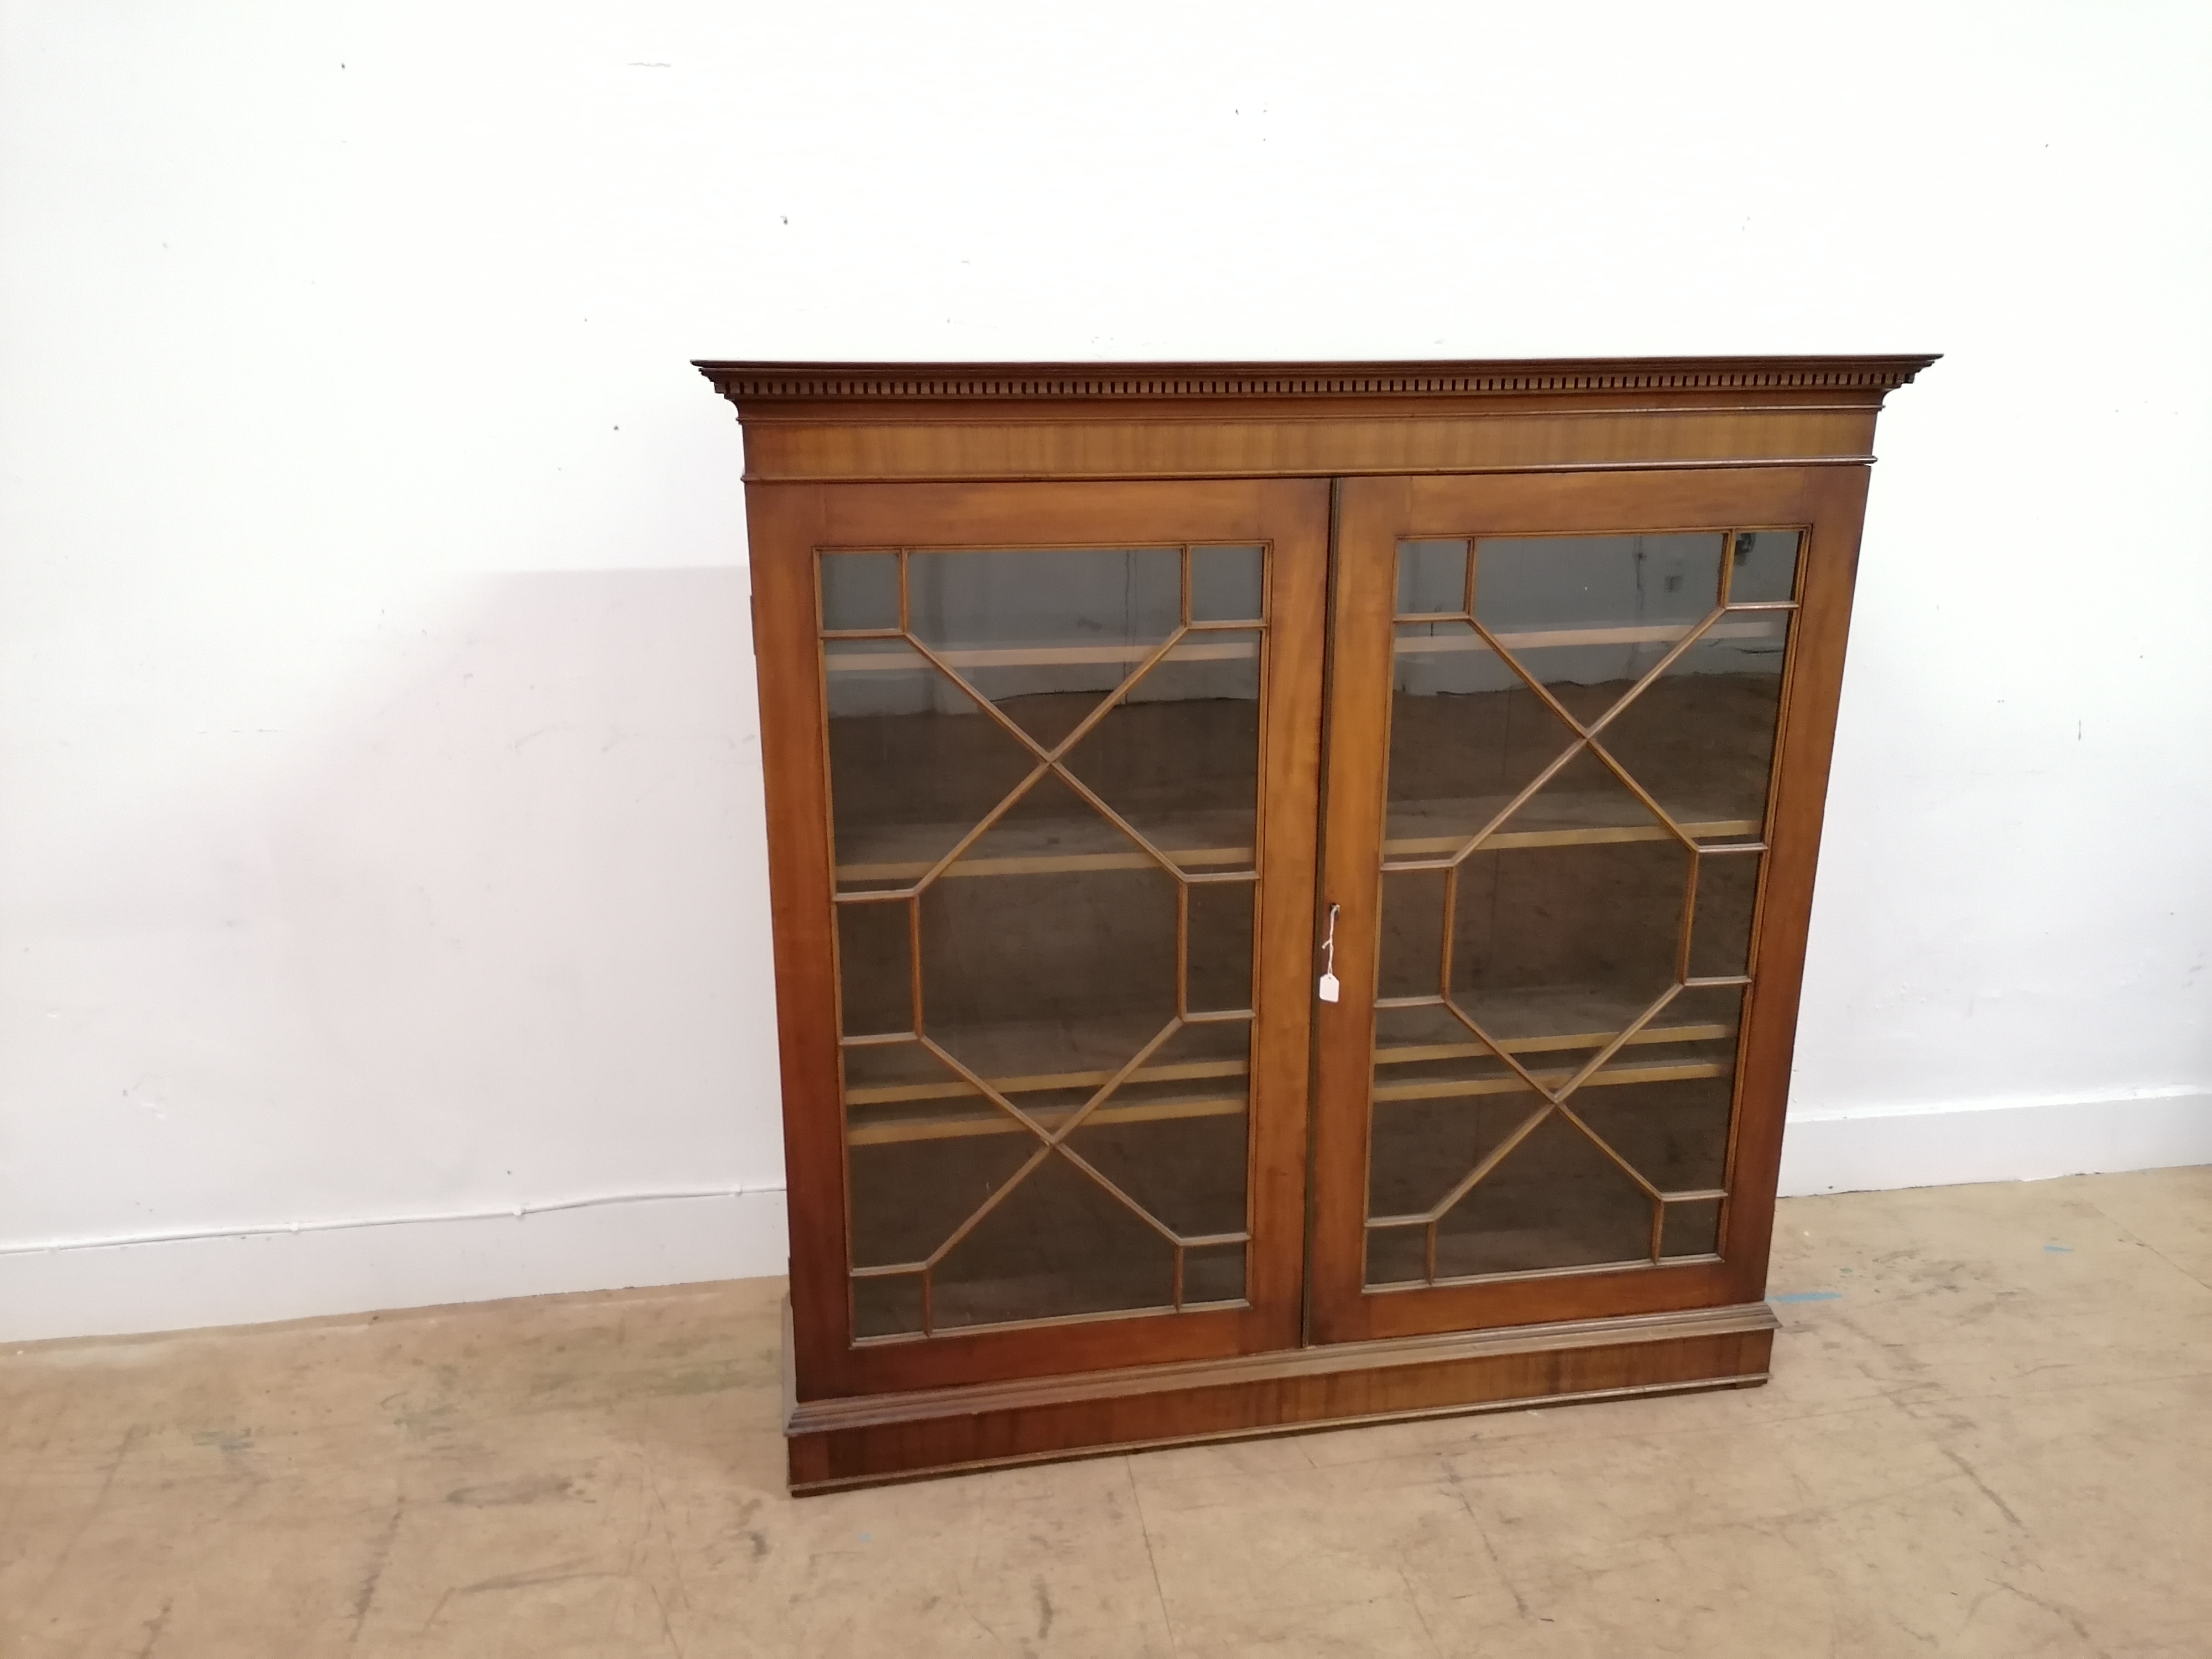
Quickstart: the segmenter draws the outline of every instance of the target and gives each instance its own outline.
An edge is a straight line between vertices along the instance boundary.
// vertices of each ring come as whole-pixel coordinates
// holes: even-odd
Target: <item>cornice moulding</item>
[[[863,363],[697,361],[695,364],[726,398],[747,403],[1018,401],[1465,397],[1620,392],[1885,392],[1904,386],[1936,359],[1931,355],[1887,356],[1665,358],[1472,362],[1153,363]]]

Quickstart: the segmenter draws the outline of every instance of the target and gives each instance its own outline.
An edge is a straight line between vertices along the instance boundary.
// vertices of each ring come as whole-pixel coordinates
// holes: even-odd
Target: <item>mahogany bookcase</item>
[[[1806,930],[1873,435],[1882,398],[1933,360],[1916,356],[1502,362],[1035,365],[701,362],[743,420],[793,1252],[787,1355],[791,1485],[801,1492],[1112,1449],[1764,1381],[1776,1322],[1762,1301]]]

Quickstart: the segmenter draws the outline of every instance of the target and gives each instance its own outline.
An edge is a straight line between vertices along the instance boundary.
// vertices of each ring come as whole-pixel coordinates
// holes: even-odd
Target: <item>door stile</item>
[[[1320,913],[1338,906],[1334,967],[1341,986],[1338,1002],[1316,1003],[1313,1238],[1309,1261],[1309,1340],[1346,1340],[1341,1310],[1360,1301],[1367,1181],[1366,1091],[1373,1037],[1382,799],[1388,769],[1394,567],[1373,555],[1376,546],[1395,548],[1395,526],[1411,512],[1409,478],[1339,480],[1334,550],[1328,766],[1323,788],[1325,860],[1316,903]],[[1358,1231],[1345,1226],[1347,1216],[1363,1224]]]

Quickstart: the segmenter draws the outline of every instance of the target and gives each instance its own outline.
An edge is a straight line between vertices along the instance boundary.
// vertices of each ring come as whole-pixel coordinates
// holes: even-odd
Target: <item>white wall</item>
[[[1804,1008],[1789,1181],[1798,1188],[2212,1158],[2212,481],[2211,10],[2201,5],[1209,5],[170,4],[5,0],[0,19],[0,1332],[125,1329],[777,1268],[781,1181],[736,424],[689,357],[1386,356],[1940,349],[1948,356],[1884,416]],[[246,1242],[36,1248],[258,1226]],[[395,1221],[608,1200],[524,1220]]]

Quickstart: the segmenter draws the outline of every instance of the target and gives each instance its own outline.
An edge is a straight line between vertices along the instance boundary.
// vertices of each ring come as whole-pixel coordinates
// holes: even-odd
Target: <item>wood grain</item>
[[[1559,1323],[1527,1329],[1340,1345],[1227,1360],[839,1401],[787,1401],[791,1487],[798,1494],[1072,1455],[1495,1409],[1752,1384],[1765,1380],[1776,1320],[1764,1304],[1656,1316]]]

